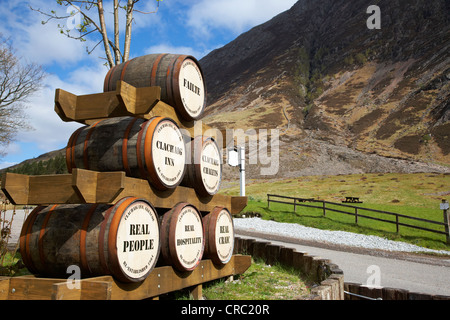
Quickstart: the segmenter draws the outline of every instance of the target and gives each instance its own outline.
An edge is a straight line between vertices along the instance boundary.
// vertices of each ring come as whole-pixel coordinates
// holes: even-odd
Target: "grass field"
[[[450,246],[446,244],[445,235],[400,226],[398,235],[395,225],[367,219],[360,218],[356,226],[354,216],[328,211],[325,218],[322,210],[302,207],[297,207],[297,214],[293,213],[293,205],[271,204],[267,209],[267,194],[273,194],[330,201],[340,203],[347,196],[359,197],[363,202],[357,206],[397,213],[435,221],[443,222],[443,213],[439,206],[442,199],[450,200],[450,175],[438,174],[368,174],[329,176],[312,176],[274,181],[250,181],[246,187],[246,193],[249,198],[249,204],[242,212],[259,212],[263,218],[283,222],[297,223],[322,229],[347,231],[381,236],[389,239],[403,241],[435,249],[443,249],[450,250]],[[421,226],[432,229],[444,231],[444,227],[423,222],[413,222],[409,220],[400,220],[400,222]],[[239,186],[233,186],[221,191],[225,194],[232,195],[239,195]],[[396,217],[359,211],[363,214],[394,221]]]

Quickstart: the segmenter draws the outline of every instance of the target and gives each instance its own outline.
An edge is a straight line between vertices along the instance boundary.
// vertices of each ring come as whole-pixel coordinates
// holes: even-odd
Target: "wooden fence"
[[[420,218],[405,215],[386,211],[364,208],[357,206],[314,199],[310,198],[305,198],[291,197],[271,194],[267,194],[268,207],[270,208],[270,203],[279,203],[293,205],[294,207],[294,212],[296,212],[298,206],[320,209],[323,211],[323,215],[326,216],[326,211],[330,211],[355,216],[355,223],[358,224],[358,219],[363,218],[375,220],[396,225],[396,232],[399,233],[399,226],[403,226],[421,230],[445,235],[447,243],[450,243],[450,235],[448,231],[441,231],[410,224],[399,221],[399,218],[430,223],[435,225],[444,226],[445,230],[449,230],[450,226],[446,223]],[[395,216],[395,221],[385,219],[361,214],[362,211],[372,212]],[[353,212],[351,212],[329,207],[329,205],[337,206],[346,208],[350,208]],[[320,205],[305,204],[305,202],[316,203],[320,203]],[[278,198],[283,200],[274,200]]]

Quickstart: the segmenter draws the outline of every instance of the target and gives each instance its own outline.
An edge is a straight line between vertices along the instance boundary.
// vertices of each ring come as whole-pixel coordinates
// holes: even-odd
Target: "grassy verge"
[[[363,218],[359,218],[357,226],[354,216],[328,211],[325,218],[321,209],[298,207],[295,214],[292,205],[278,204],[271,204],[267,209],[267,193],[287,196],[311,198],[335,202],[339,202],[347,196],[358,196],[364,203],[357,206],[386,211],[437,221],[443,222],[443,214],[439,207],[440,202],[450,190],[450,176],[441,174],[365,174],[361,175],[303,177],[277,181],[254,181],[247,186],[246,191],[250,200],[243,213],[258,212],[263,219],[300,224],[321,229],[346,231],[358,233],[375,235],[394,240],[402,241],[434,249],[450,250],[450,246],[446,244],[444,235],[401,226],[397,234],[395,225]],[[400,222],[421,226],[432,229],[444,231],[444,227],[422,222],[412,221],[400,218]],[[362,214],[395,221],[395,217],[382,214],[358,211]],[[226,194],[235,195],[240,191],[236,186],[222,191]],[[351,213],[354,209],[346,208]],[[305,203],[319,206],[321,204]]]
[[[203,285],[203,297],[207,300],[291,300],[295,299],[304,300],[310,298],[310,288],[314,283],[310,281],[297,271],[277,264],[273,266],[267,265],[261,260],[257,259],[256,261],[252,261],[250,268],[243,274],[239,276],[233,281],[226,281],[222,279],[208,283]],[[164,296],[165,299],[174,299],[185,300],[191,298],[188,291],[184,290]]]
[[[17,252],[13,252],[7,251],[2,253],[0,261],[0,276],[7,276],[9,277],[14,276],[18,276],[30,274],[28,270],[24,265],[21,260],[21,255]]]

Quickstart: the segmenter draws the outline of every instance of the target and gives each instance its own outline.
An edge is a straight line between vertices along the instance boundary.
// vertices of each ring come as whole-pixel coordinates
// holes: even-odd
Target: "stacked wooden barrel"
[[[37,207],[24,223],[20,239],[20,249],[24,262],[31,272],[52,277],[67,276],[66,271],[70,265],[79,266],[83,277],[111,274],[121,282],[139,282],[146,278],[156,265],[170,265],[182,272],[193,271],[204,257],[210,259],[216,264],[227,264],[232,255],[234,246],[234,232],[232,216],[227,208],[217,207],[210,212],[201,212],[187,199],[180,203],[174,203],[172,209],[155,208],[148,200],[134,197],[127,197],[114,204],[51,205],[46,207]],[[175,120],[164,116],[155,116],[147,120],[129,116],[102,119],[75,131],[70,138],[66,150],[66,161],[69,172],[76,168],[103,172],[124,171],[128,176],[146,180],[156,190],[169,192],[180,185],[194,189],[200,199],[213,196],[219,191],[222,177],[221,151],[213,138],[204,136],[191,137],[184,134]],[[135,58],[111,69],[105,77],[104,91],[114,90],[118,79],[137,87],[161,86],[161,99],[173,107],[179,116],[187,122],[201,119],[206,103],[206,89],[201,69],[194,57],[181,55],[161,54]]]

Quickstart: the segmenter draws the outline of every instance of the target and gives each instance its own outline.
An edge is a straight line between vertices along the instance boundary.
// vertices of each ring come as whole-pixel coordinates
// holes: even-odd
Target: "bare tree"
[[[28,97],[42,86],[42,81],[45,73],[39,65],[32,63],[22,65],[19,60],[15,55],[10,43],[7,39],[3,39],[0,33],[0,128],[0,145],[4,147],[8,145],[18,131],[31,128],[27,123],[24,111],[26,101]],[[0,156],[5,155],[0,150]]]
[[[57,0],[56,2],[61,6],[67,7],[66,14],[61,15],[53,10],[49,13],[41,10],[30,7],[32,10],[37,11],[47,17],[47,20],[41,22],[44,24],[52,20],[63,20],[72,19],[79,14],[80,19],[80,23],[74,26],[78,32],[77,36],[73,34],[72,29],[67,27],[67,24],[58,24],[61,33],[70,38],[82,41],[86,41],[87,36],[94,34],[100,35],[100,40],[91,48],[87,48],[87,53],[92,53],[95,48],[102,43],[104,48],[107,64],[110,68],[120,63],[128,61],[130,53],[131,35],[134,11],[143,14],[157,13],[160,0],[156,0],[157,6],[154,11],[146,12],[136,9],[135,7],[139,0],[126,0],[126,5],[121,5],[121,0],[113,0],[113,6],[112,11],[114,24],[113,35],[109,35],[106,23],[105,15],[104,0],[75,0],[71,1],[67,0]],[[120,36],[120,27],[119,22],[120,10],[124,10],[126,19],[125,24],[125,32],[123,49],[121,49]]]

